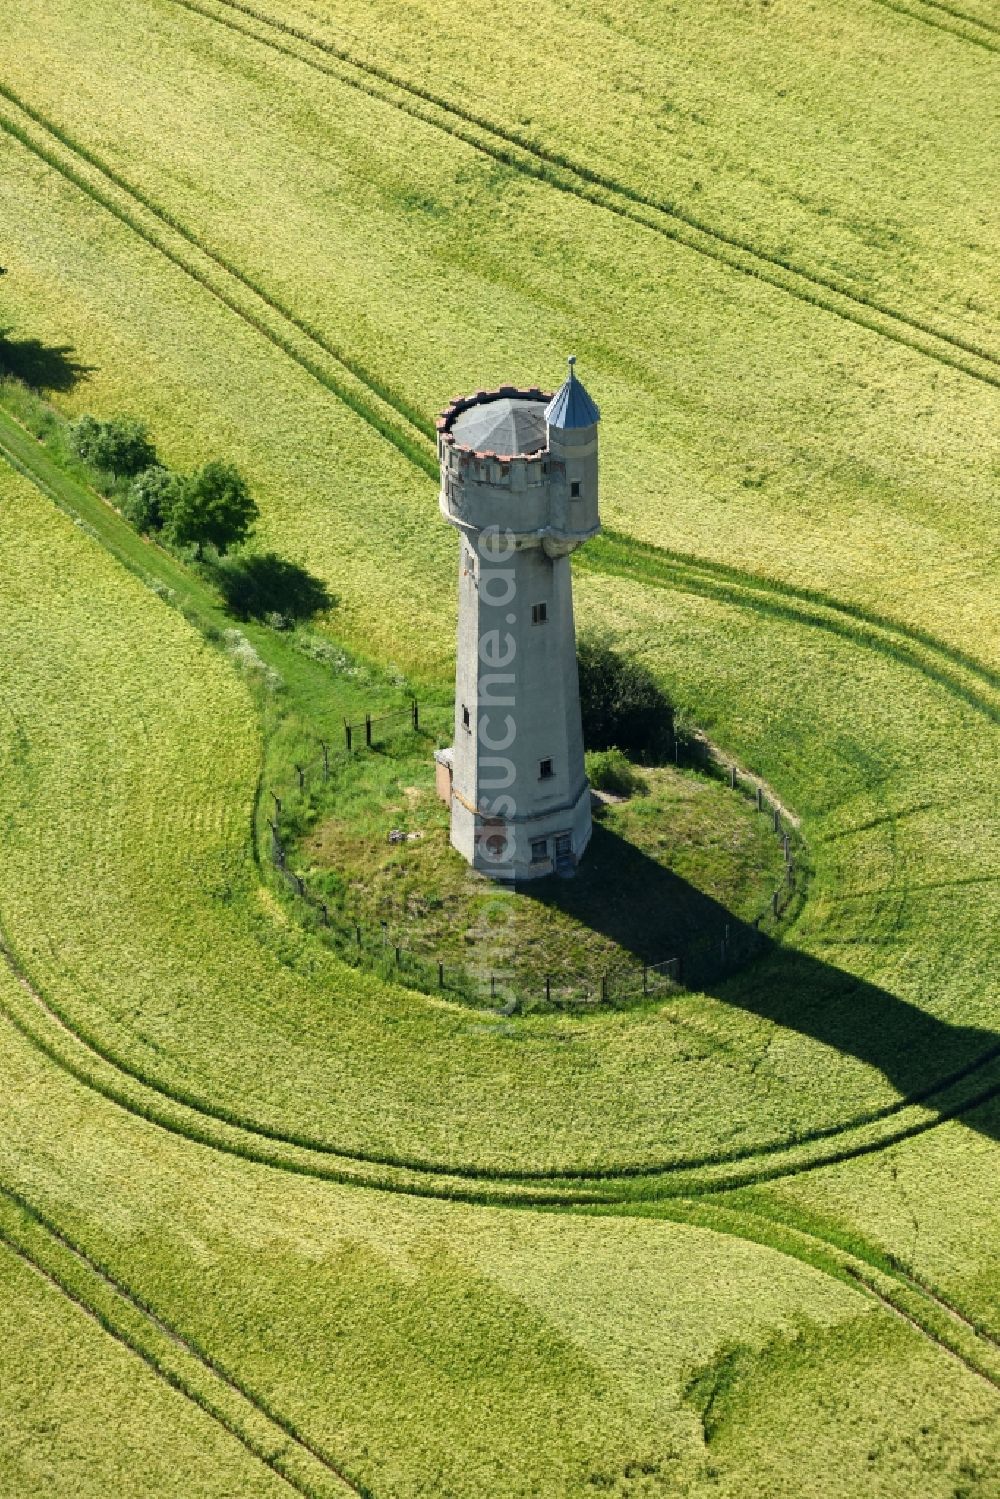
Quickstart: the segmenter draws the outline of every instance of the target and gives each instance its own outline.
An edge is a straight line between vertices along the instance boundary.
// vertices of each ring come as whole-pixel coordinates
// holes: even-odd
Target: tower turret
[[[453,401],[438,421],[442,513],[459,531],[459,608],[455,734],[451,760],[451,842],[475,867],[502,879],[524,879],[574,868],[591,838],[590,797],[585,776],[569,554],[598,531],[597,408],[576,376],[571,358],[568,377],[554,397],[534,388],[502,387]]]

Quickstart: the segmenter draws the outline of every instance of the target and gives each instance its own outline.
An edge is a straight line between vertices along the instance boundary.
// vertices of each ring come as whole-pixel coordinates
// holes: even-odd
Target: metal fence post
[[[438,963],[438,986],[441,990],[445,987],[444,976],[444,962],[439,960]]]
[[[413,698],[411,706],[412,720],[412,727],[415,732],[419,730],[419,714],[417,698]]]
[[[372,739],[372,721],[370,713],[366,713],[365,722],[365,729],[366,747],[371,747]]]
[[[546,1002],[551,1002],[551,979],[549,975],[546,975],[545,982],[545,994]]]
[[[299,784],[299,789],[304,791],[305,783],[305,773],[304,768],[296,763],[294,767],[297,773]]]
[[[735,765],[730,765],[730,789],[735,790],[737,785],[737,771]]]
[[[775,833],[781,832],[781,823],[779,810],[776,806],[773,811],[773,829]]]
[[[761,786],[759,784],[756,788],[756,794],[755,798],[756,804],[756,810],[759,812],[763,810],[763,794]]]
[[[352,748],[352,728],[349,722],[345,718],[344,725],[345,731],[346,749],[349,754]]]
[[[320,741],[323,758],[323,777],[325,781],[329,778],[329,747],[326,741]]]

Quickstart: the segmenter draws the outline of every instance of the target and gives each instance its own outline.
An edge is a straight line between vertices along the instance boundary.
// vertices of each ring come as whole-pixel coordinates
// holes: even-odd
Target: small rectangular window
[[[553,761],[549,758],[539,761],[539,779],[547,779],[553,777]]]
[[[577,498],[581,496],[581,481],[571,481],[571,498]]]
[[[538,863],[546,861],[548,854],[548,844],[547,839],[531,840],[531,863]]]
[[[543,602],[532,605],[532,623],[536,625],[547,621],[547,602]]]
[[[463,726],[468,729],[470,726],[470,711],[467,706],[463,705],[462,710],[462,716]]]

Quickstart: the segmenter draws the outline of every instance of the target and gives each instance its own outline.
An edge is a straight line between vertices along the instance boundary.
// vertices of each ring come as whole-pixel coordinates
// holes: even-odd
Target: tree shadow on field
[[[221,558],[206,567],[212,582],[219,589],[227,612],[242,620],[262,620],[279,615],[289,622],[303,622],[336,606],[338,600],[329,590],[324,582],[299,565],[272,552],[260,554],[245,554]]]
[[[49,345],[36,338],[13,338],[11,328],[0,328],[0,378],[16,378],[33,390],[60,393],[67,393],[97,368],[83,364],[73,358],[73,345]]]
[[[518,886],[518,896],[564,911],[633,954],[638,961],[652,964],[681,951],[685,987],[703,991],[725,1004],[797,1032],[880,1071],[906,1102],[917,1102],[969,1073],[969,1097],[988,1091],[990,1079],[985,1069],[977,1088],[975,1067],[1000,1053],[1000,1034],[983,1028],[953,1024],[884,989],[812,956],[778,944],[605,827],[595,823],[592,843],[575,879],[564,881],[555,876]],[[719,978],[718,939],[728,926],[733,949],[756,949],[757,955],[742,970]],[[963,1121],[989,1138],[1000,1139],[1000,1124],[980,1110]],[[707,933],[712,938],[699,953],[684,945]]]

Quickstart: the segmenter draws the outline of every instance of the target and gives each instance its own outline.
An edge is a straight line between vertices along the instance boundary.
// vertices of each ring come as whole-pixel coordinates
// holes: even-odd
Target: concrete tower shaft
[[[591,836],[590,799],[585,776],[569,554],[598,531],[597,410],[570,368],[570,376],[556,396],[509,386],[454,401],[438,421],[442,513],[459,531],[459,606],[455,725],[451,784],[452,842],[474,867],[502,879],[519,880],[574,868]]]

